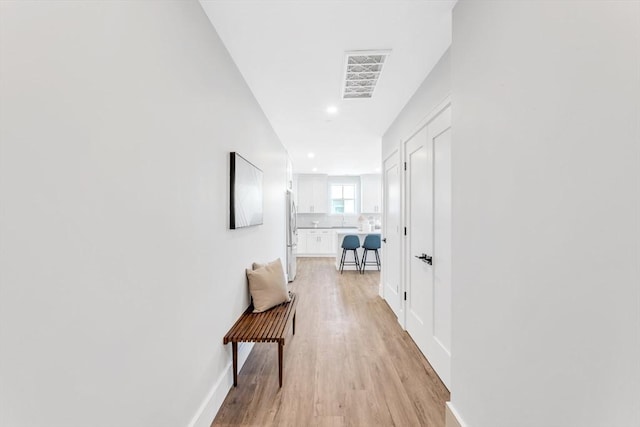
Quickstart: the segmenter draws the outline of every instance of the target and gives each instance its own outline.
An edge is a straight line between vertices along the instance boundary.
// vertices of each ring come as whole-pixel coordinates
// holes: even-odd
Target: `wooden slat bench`
[[[285,338],[290,324],[294,335],[295,335],[295,321],[297,300],[296,299],[296,294],[291,293],[291,301],[279,305],[271,309],[261,313],[253,313],[253,306],[249,307],[236,322],[225,336],[222,343],[226,344],[232,342],[233,364],[233,378],[234,386],[237,386],[237,342],[278,342],[279,385],[282,387],[283,369],[283,348],[285,344]]]

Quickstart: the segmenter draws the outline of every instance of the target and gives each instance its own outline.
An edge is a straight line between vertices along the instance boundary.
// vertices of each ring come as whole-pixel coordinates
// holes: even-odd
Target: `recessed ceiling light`
[[[336,106],[330,105],[332,106],[328,106],[326,110],[328,114],[336,114],[338,110]]]
[[[379,172],[377,173],[381,172],[381,168],[377,167],[379,168],[375,168],[375,172]]]
[[[313,172],[317,172],[318,169],[315,167],[313,168],[312,169]]]
[[[315,157],[315,153],[311,152],[310,151],[307,155],[308,159],[309,157],[310,159]]]

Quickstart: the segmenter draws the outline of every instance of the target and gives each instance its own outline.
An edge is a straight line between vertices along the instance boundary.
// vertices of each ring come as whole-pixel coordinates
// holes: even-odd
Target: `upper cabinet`
[[[294,186],[293,181],[294,183],[293,170],[293,166],[291,158],[287,155],[287,159],[286,186],[287,190],[294,190]]]
[[[381,175],[377,174],[361,175],[361,213],[382,213]]]
[[[296,192],[298,203],[298,213],[327,213],[328,205],[328,183],[326,175],[298,175]]]

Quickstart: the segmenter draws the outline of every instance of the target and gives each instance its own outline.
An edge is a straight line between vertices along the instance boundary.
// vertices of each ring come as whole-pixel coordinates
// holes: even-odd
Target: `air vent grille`
[[[377,83],[381,74],[383,66],[389,54],[389,51],[358,51],[356,52],[347,52],[345,64],[345,76],[343,88],[343,99],[359,99],[372,97]]]

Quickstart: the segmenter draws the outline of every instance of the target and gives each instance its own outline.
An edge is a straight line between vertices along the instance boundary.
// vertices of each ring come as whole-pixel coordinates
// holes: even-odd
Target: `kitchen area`
[[[296,257],[332,257],[336,259],[336,268],[339,268],[342,251],[341,244],[345,235],[357,235],[362,245],[366,236],[371,234],[380,236],[381,232],[382,206],[382,183],[380,174],[369,174],[357,176],[335,176],[319,174],[299,174],[294,176],[293,185],[293,192],[296,203],[297,244]],[[356,270],[355,265],[348,264],[353,261],[353,252],[348,252],[344,270]],[[369,254],[366,270],[377,270],[374,254]],[[362,260],[363,250],[361,247],[358,251],[358,257]]]

